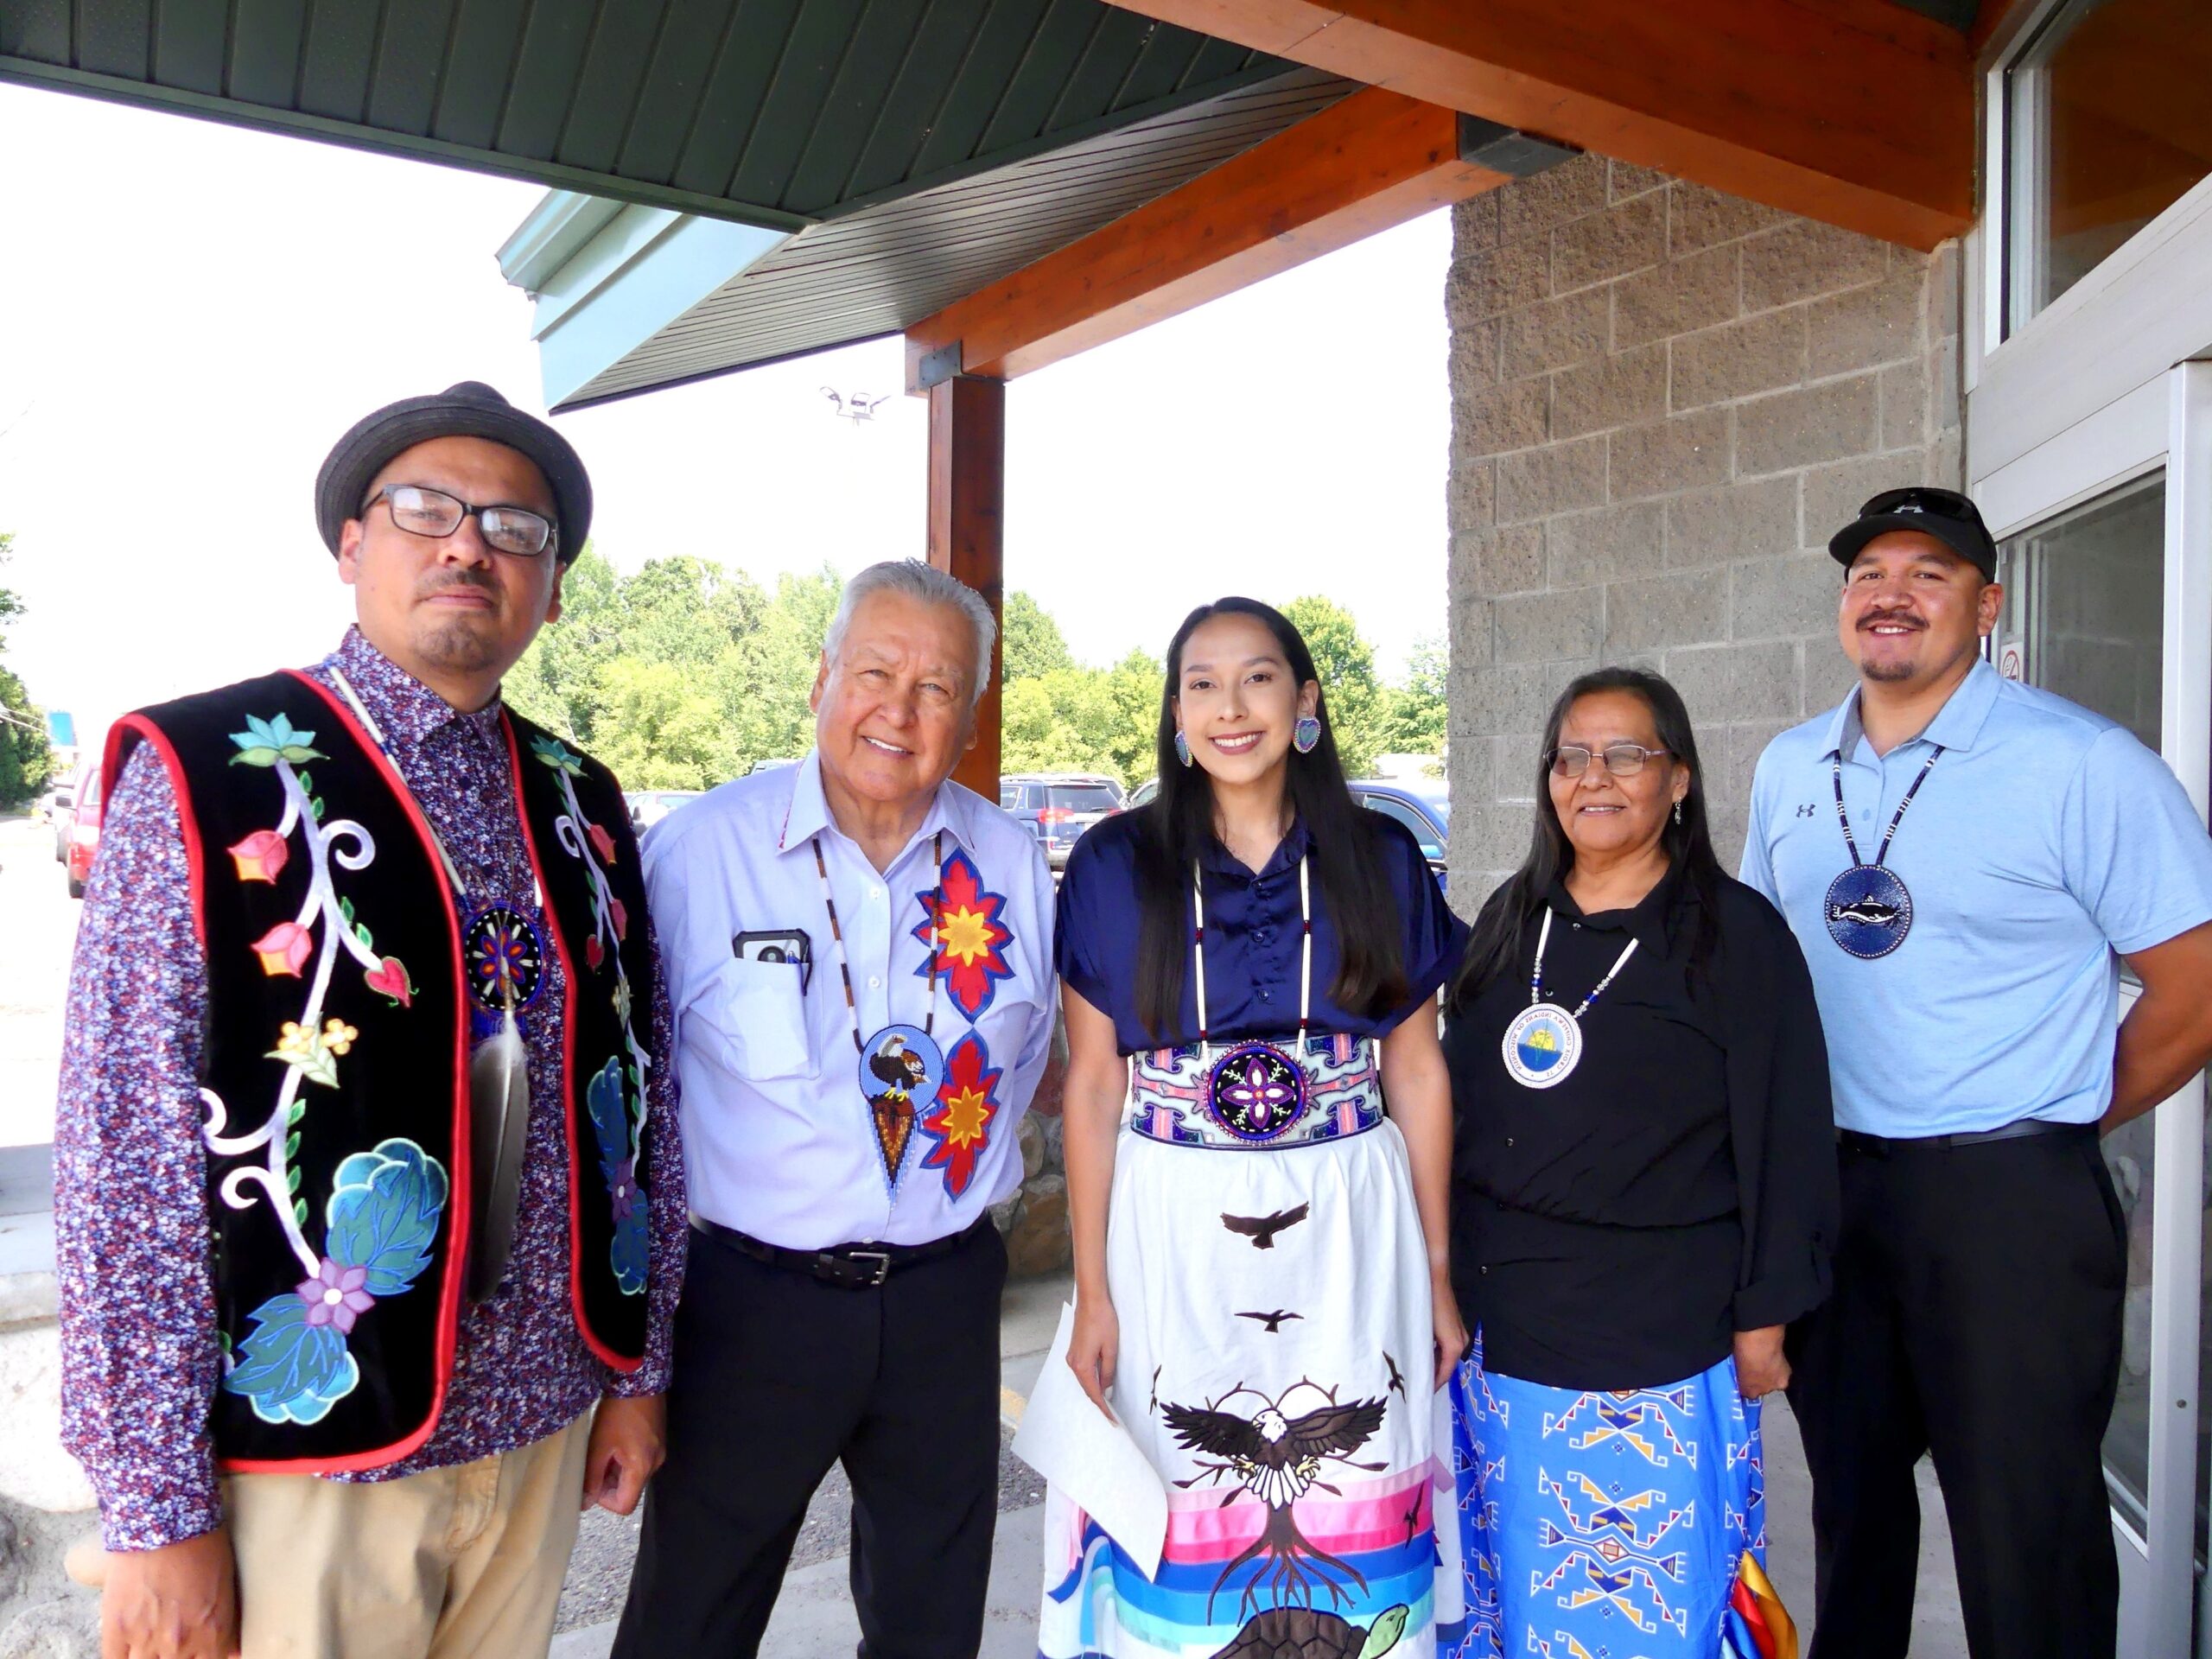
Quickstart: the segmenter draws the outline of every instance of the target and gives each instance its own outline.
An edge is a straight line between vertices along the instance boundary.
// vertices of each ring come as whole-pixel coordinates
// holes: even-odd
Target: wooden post
[[[1001,767],[1001,702],[1004,612],[1002,580],[1005,400],[1004,381],[962,375],[930,388],[927,561],[975,588],[988,601],[1001,629],[993,648],[988,690],[976,710],[976,744],[955,768],[954,778],[995,803]]]

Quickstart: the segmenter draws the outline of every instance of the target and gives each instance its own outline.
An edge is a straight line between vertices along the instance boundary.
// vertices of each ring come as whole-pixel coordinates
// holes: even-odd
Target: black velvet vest
[[[453,1369],[469,1235],[469,1021],[461,914],[431,829],[391,763],[341,701],[306,676],[286,671],[137,712],[116,724],[105,761],[109,791],[138,741],[159,753],[180,807],[209,990],[201,1067],[213,1281],[226,1373],[210,1416],[219,1464],[229,1471],[329,1472],[379,1468],[410,1455],[434,1433]],[[610,1367],[634,1370],[645,1345],[646,1192],[653,1173],[642,1092],[653,986],[638,849],[613,775],[511,713],[504,716],[523,826],[567,982],[563,1030],[572,1303],[585,1342]]]

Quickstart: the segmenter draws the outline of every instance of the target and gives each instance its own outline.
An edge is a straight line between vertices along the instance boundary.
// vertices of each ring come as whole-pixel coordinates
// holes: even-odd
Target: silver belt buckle
[[[857,1264],[870,1262],[874,1263],[873,1275],[864,1282],[864,1287],[880,1287],[887,1281],[891,1258],[887,1252],[880,1251],[854,1250],[847,1253],[846,1259]]]

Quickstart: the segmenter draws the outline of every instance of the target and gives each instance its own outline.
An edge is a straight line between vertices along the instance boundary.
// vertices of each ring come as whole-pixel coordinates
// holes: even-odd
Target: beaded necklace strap
[[[470,889],[446,843],[391,756],[388,742],[378,723],[372,718],[342,669],[333,664],[329,671],[339,691],[376,746],[391,765],[391,774],[415,804],[456,895],[464,899],[470,897]],[[531,903],[541,912],[546,908],[541,886],[533,868]],[[518,814],[522,808],[517,801]]]
[[[1906,813],[1927,775],[1944,751],[1942,745],[1936,745],[1901,801],[1889,825],[1873,864],[1877,867],[1885,867],[1887,854]],[[1841,759],[1840,753],[1833,766],[1832,779],[1840,824],[1854,866],[1865,866],[1852,834],[1840,784]]]
[[[1578,1021],[1616,978],[1635,952],[1640,941],[1632,937],[1612,966],[1570,1016]],[[1543,918],[1530,981],[1530,1003],[1533,1007],[1544,1001],[1541,988],[1541,969],[1554,913],[1548,905]]]
[[[858,1020],[855,997],[839,918],[827,873],[824,856],[818,835],[810,838],[822,894],[830,922],[834,952],[842,981],[850,1032],[857,1053],[866,1050]],[[943,898],[944,864],[942,852],[943,830],[933,836],[932,857],[936,873],[936,887],[931,899],[928,1000],[924,1032],[932,1036],[942,942],[940,932]]]

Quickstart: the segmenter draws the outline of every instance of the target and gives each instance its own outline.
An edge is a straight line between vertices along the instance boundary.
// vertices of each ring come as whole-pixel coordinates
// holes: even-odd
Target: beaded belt
[[[1135,1057],[1129,1127],[1133,1133],[1165,1143],[1219,1149],[1267,1150],[1344,1138],[1373,1128],[1384,1116],[1376,1042],[1372,1039],[1342,1034],[1268,1041],[1206,1043],[1138,1052]]]

